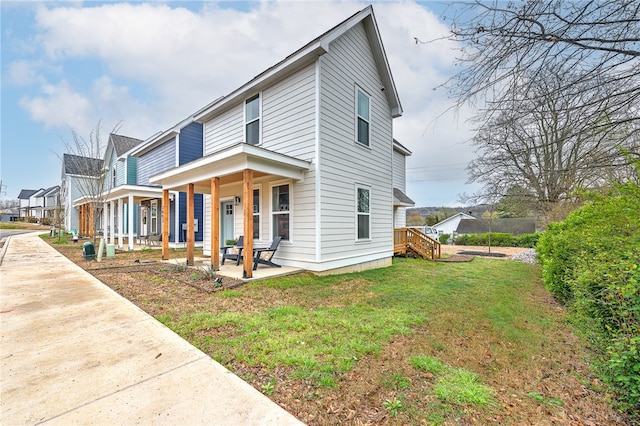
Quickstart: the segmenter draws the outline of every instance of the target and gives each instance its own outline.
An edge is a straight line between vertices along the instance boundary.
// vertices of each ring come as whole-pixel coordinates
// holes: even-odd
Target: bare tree
[[[89,232],[95,238],[101,219],[104,202],[108,196],[109,185],[105,185],[108,174],[104,167],[104,162],[103,158],[107,143],[102,137],[101,130],[101,122],[90,132],[88,140],[84,138],[71,128],[71,139],[63,139],[66,153],[62,157],[63,164],[75,177],[75,189],[78,193],[78,197],[71,193],[66,195],[80,200],[80,204],[86,207],[85,214],[89,214],[91,221]]]
[[[614,126],[613,122],[622,123],[628,116],[626,111],[601,110],[599,106],[589,105],[589,100],[595,95],[593,90],[563,92],[564,73],[548,70],[546,74],[529,83],[529,91],[502,102],[503,108],[491,108],[478,116],[480,126],[472,141],[476,147],[479,156],[468,165],[469,181],[482,183],[484,193],[498,199],[507,195],[510,188],[517,186],[529,192],[543,212],[555,203],[568,200],[574,195],[575,190],[582,187],[597,188],[605,185],[616,173],[621,180],[625,169],[627,178],[634,171],[625,152],[637,151],[636,138],[621,130],[624,126]],[[597,91],[607,90],[608,84],[604,84]],[[529,79],[526,73],[520,79]]]
[[[563,73],[563,83],[545,95],[571,94],[575,97],[585,93],[584,106],[594,110],[606,111],[616,117],[607,124],[610,131],[617,131],[619,135],[627,138],[639,132],[640,80],[640,3],[635,0],[532,0],[520,2],[477,1],[457,9],[453,18],[443,18],[451,23],[451,38],[461,45],[459,60],[462,70],[453,78],[449,87],[460,103],[488,100],[493,111],[504,110],[521,95],[530,92],[535,82],[545,78],[550,69]],[[596,127],[603,124],[598,117],[591,117],[590,125]]]

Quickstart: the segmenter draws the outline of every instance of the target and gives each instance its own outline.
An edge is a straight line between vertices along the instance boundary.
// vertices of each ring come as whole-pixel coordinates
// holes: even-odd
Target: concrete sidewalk
[[[13,425],[36,424],[161,424],[184,425],[206,424],[223,425],[296,425],[303,424],[279,406],[144,312],[61,255],[33,233],[10,238],[0,270],[0,424]]]

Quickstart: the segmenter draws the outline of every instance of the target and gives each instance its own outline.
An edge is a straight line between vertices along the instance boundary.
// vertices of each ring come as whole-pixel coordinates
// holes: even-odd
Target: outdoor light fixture
[[[234,203],[236,206],[240,205],[241,199],[239,196],[235,196],[234,199]]]

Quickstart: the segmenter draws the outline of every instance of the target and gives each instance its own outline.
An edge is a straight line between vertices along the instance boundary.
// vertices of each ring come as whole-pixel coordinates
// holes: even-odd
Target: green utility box
[[[83,258],[86,260],[94,260],[96,255],[95,250],[94,244],[91,242],[85,242],[83,245]]]
[[[115,244],[107,244],[106,247],[106,256],[107,258],[111,258],[115,257]]]

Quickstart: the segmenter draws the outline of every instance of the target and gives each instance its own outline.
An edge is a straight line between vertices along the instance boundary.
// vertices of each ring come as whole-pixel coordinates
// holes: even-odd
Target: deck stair
[[[441,243],[437,240],[427,235],[416,228],[408,228],[394,228],[394,255],[412,255],[426,259],[433,260],[441,258]]]

